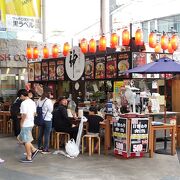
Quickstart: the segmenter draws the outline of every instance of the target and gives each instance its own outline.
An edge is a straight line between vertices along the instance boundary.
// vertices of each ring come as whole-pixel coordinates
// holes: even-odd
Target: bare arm
[[[22,128],[24,122],[27,116],[26,114],[21,114],[21,116],[20,127]]]

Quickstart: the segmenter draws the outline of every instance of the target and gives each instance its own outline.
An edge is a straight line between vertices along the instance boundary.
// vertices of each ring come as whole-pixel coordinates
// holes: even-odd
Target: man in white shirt
[[[35,102],[28,97],[28,91],[24,89],[23,89],[21,90],[20,91],[20,99],[23,100],[20,107],[21,119],[20,125],[21,129],[20,133],[18,137],[18,141],[19,140],[24,143],[27,156],[25,157],[27,158],[22,159],[21,162],[26,163],[31,163],[33,158],[37,155],[38,151],[31,143],[33,140],[32,133],[32,129],[34,125],[34,117],[36,113],[36,106]]]

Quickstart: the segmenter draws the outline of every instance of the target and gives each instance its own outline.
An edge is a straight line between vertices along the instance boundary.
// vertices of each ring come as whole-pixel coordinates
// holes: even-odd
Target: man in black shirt
[[[55,131],[60,132],[65,132],[70,134],[71,138],[74,138],[72,139],[76,140],[77,133],[78,131],[78,127],[76,127],[73,123],[72,125],[71,120],[68,116],[67,109],[67,104],[68,102],[66,98],[64,97],[60,97],[58,100],[59,104],[56,108],[53,113],[53,126],[55,130]]]

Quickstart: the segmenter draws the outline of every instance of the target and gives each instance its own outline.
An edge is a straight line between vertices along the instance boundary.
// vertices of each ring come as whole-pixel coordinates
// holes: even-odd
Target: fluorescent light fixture
[[[9,74],[10,68],[7,68],[6,73],[7,74]]]

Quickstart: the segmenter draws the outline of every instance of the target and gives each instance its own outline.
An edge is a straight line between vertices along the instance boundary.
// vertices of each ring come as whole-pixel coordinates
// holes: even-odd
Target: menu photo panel
[[[49,80],[56,80],[56,65],[55,61],[49,61]]]
[[[110,54],[106,56],[106,77],[107,79],[116,78],[117,76],[117,54]]]
[[[35,74],[35,81],[40,81],[41,79],[41,62],[36,62],[35,64],[34,62]]]
[[[94,58],[96,57],[92,56],[88,56],[90,57],[85,57],[85,79],[91,80],[92,79],[93,81],[94,77]]]
[[[44,62],[42,62],[42,81],[47,81],[48,79],[48,62],[46,61]]]
[[[98,55],[100,56],[96,56],[95,63],[95,79],[105,79],[105,59],[106,61],[105,55]]]
[[[117,61],[118,75],[119,78],[128,78],[129,76],[130,75],[126,75],[125,72],[126,71],[129,69],[130,65],[129,63],[130,59],[130,53],[128,52],[120,52],[122,53],[118,53],[117,57]]]
[[[28,80],[30,81],[34,81],[34,63],[29,63],[28,66]]]
[[[62,60],[57,60],[56,65],[57,63],[56,70],[57,80],[64,80],[65,69],[64,68],[64,59],[60,59]]]

